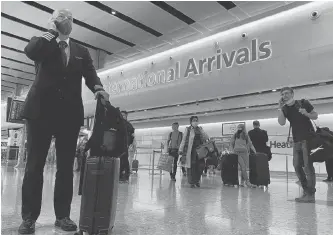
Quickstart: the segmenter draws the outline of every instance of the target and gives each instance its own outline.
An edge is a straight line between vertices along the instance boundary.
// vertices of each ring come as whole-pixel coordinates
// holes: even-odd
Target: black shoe
[[[323,180],[323,182],[333,182],[333,178],[328,177],[327,179]]]
[[[200,187],[200,183],[196,183],[195,185],[196,187]]]
[[[24,221],[23,221],[20,226],[18,231],[20,235],[21,234],[31,234],[35,233],[35,221],[29,219]]]
[[[173,178],[171,180],[176,182],[176,180],[177,179]]]
[[[76,231],[77,229],[77,225],[69,218],[68,217],[61,219],[57,219],[55,223],[55,226],[60,228],[64,231]]]
[[[195,185],[193,184],[191,184],[191,188],[195,188]]]

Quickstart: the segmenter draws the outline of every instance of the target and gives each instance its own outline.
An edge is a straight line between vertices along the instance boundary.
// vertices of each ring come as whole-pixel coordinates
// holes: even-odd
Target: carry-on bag
[[[107,235],[111,231],[114,226],[116,213],[117,201],[119,182],[119,176],[120,160],[119,158],[101,157],[88,157],[86,164],[86,168],[82,190],[81,206],[79,228],[81,232],[85,232],[91,235]]]
[[[133,159],[132,166],[132,171],[135,171],[137,174],[138,170],[139,162],[136,158],[134,161]]]
[[[116,211],[119,180],[120,157],[126,156],[127,148],[127,143],[126,126],[119,109],[112,106],[109,102],[98,99],[96,109],[92,135],[87,143],[86,148],[89,152],[82,175],[83,177],[81,188],[82,195],[81,200],[80,220],[79,223],[80,234],[86,233],[90,235],[106,235],[114,226]]]
[[[138,170],[139,162],[136,158],[137,158],[137,154],[135,151],[135,158],[132,162],[132,171],[135,171],[137,174]]]
[[[249,157],[249,179],[251,184],[259,186],[265,186],[267,187],[270,182],[270,176],[268,158],[267,154],[258,152],[256,153],[251,153]]]
[[[218,165],[218,156],[214,155],[213,155],[210,157],[206,158],[206,165],[209,166],[214,166],[215,169]]]
[[[218,154],[218,150],[215,144],[215,142],[210,140],[210,141],[207,142],[203,144],[196,148],[197,156],[198,154],[198,159],[200,160],[204,158],[210,157],[210,156]]]
[[[170,172],[172,171],[172,167],[174,159],[174,158],[167,153],[164,154],[162,153],[159,159],[158,163],[157,168],[164,171]]]
[[[239,185],[238,172],[238,155],[233,153],[227,153],[229,154],[224,154],[222,155],[221,166],[221,177],[224,185],[233,186]]]
[[[310,136],[307,142],[307,146],[309,151],[309,159],[313,162],[324,162],[328,160],[333,159],[333,131],[332,131],[327,127],[320,127],[313,121],[312,121],[315,126],[316,130],[315,132],[310,133]]]

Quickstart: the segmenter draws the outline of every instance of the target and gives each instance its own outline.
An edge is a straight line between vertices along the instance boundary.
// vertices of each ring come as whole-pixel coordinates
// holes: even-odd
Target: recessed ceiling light
[[[246,109],[249,109],[249,107],[246,107]]]
[[[181,105],[178,104],[177,106],[179,107]]]
[[[110,12],[114,15],[116,14],[116,11],[114,11]]]
[[[275,89],[271,90],[274,92],[277,90]]]

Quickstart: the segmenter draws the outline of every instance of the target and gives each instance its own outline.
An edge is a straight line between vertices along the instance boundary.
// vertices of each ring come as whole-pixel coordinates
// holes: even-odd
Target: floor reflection
[[[292,234],[331,235],[333,230],[333,183],[323,183],[318,178],[316,204],[296,204],[293,199],[301,193],[299,186],[295,183],[296,179],[289,178],[288,184],[285,178],[272,176],[272,183],[267,191],[260,189],[238,188],[222,186],[219,174],[206,176],[202,180],[202,187],[191,189],[187,183],[187,178],[181,175],[177,175],[177,182],[170,181],[168,174],[151,176],[148,171],[142,170],[131,176],[130,184],[119,185],[119,191],[116,221],[116,225],[112,233],[124,235],[129,234],[164,234],[168,235],[185,234],[193,235],[202,234],[241,234],[267,235],[276,234]],[[21,183],[23,178],[24,170],[11,167],[1,167],[1,174],[2,234],[17,234],[17,228],[21,221],[20,213],[21,207]],[[42,212],[38,221],[36,234],[56,235],[61,234],[65,235],[73,233],[66,233],[54,228],[53,191],[55,176],[55,167],[46,166],[44,176],[43,201]],[[78,221],[80,209],[80,198],[77,194],[78,189],[79,175],[75,172],[74,184],[75,190],[72,207],[72,219]]]

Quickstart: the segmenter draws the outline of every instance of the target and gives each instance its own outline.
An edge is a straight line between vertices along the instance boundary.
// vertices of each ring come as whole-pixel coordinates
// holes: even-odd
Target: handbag
[[[198,157],[199,160],[203,159],[209,156],[209,154],[215,151],[216,147],[215,148],[215,143],[213,141],[209,141],[196,148],[196,150]]]
[[[161,155],[158,162],[157,168],[161,170],[168,171],[166,172],[171,172],[172,170],[172,166],[174,158],[168,154],[161,154]]]

